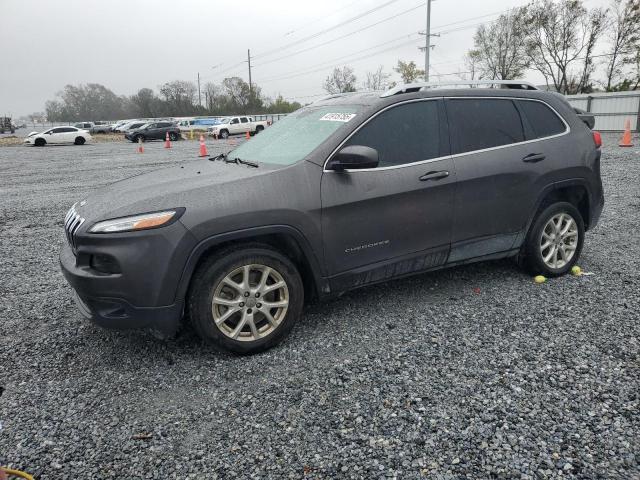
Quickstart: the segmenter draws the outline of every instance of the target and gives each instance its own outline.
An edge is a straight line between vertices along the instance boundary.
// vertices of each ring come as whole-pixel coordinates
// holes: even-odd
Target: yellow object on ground
[[[541,275],[537,275],[539,276],[535,276],[534,279],[535,283],[544,283],[546,281],[546,277],[545,277]]]
[[[574,275],[578,276],[582,274],[581,268],[578,266],[573,266],[571,270],[571,273]]]
[[[10,476],[16,476],[22,478],[26,480],[34,480],[34,477],[27,473],[22,471],[17,470],[13,470],[5,467],[0,467],[0,470]]]

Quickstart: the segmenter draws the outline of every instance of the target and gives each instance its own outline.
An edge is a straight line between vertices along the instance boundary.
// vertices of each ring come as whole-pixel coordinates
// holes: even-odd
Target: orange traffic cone
[[[250,133],[248,130],[246,133],[246,139],[249,140],[250,138]]]
[[[204,137],[202,134],[200,137],[200,150],[199,157],[208,157],[207,149],[205,144]]]
[[[164,148],[171,148],[171,144],[170,139],[169,132],[166,133]]]
[[[625,120],[625,130],[622,137],[621,141],[619,145],[621,147],[633,147],[632,140],[630,126],[630,119]]]
[[[138,153],[144,153],[144,148],[142,142],[142,140],[139,136],[138,141],[138,150],[137,148]]]

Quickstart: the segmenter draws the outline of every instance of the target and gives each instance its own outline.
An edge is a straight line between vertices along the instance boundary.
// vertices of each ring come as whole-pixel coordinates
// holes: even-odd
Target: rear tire
[[[206,260],[198,269],[193,277],[187,299],[188,312],[192,325],[200,337],[218,348],[240,354],[252,354],[271,348],[283,340],[301,315],[304,299],[304,290],[301,278],[294,264],[286,257],[266,246],[260,245],[249,245],[239,248],[230,248]]]
[[[77,136],[74,142],[75,145],[84,145],[86,141],[84,137],[79,136],[78,138]]]
[[[47,145],[46,144],[46,140],[45,140],[41,138],[37,138],[36,140],[35,138],[34,145],[40,147]]]
[[[567,202],[557,202],[543,208],[536,216],[531,226],[521,250],[521,264],[532,274],[540,274],[550,277],[556,277],[566,274],[577,262],[580,256],[584,240],[584,222],[580,213],[575,206]]]
[[[257,134],[261,132],[263,129],[264,131],[264,127],[260,125],[259,124],[256,128],[255,134]]]
[[[178,136],[175,132],[170,132],[169,135],[170,140],[173,141],[177,141],[179,137]]]

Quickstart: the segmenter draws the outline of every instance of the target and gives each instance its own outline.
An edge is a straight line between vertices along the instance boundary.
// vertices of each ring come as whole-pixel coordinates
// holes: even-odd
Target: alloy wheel
[[[571,261],[575,254],[578,244],[578,237],[579,233],[577,224],[572,216],[566,213],[558,213],[552,217],[546,224],[542,232],[540,240],[540,253],[545,264],[549,267],[555,269],[559,269],[565,266]]]
[[[274,332],[283,320],[287,312],[289,304],[289,289],[282,275],[274,269],[268,266],[256,264],[242,266],[235,269],[225,276],[215,288],[212,303],[212,311],[214,323],[222,333],[233,340],[249,342],[263,338]]]

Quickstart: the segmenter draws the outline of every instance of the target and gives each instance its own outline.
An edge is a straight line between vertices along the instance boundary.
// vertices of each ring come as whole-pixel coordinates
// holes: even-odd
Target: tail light
[[[593,136],[594,142],[597,148],[600,148],[602,145],[602,138],[600,132],[596,131],[593,131]]]

